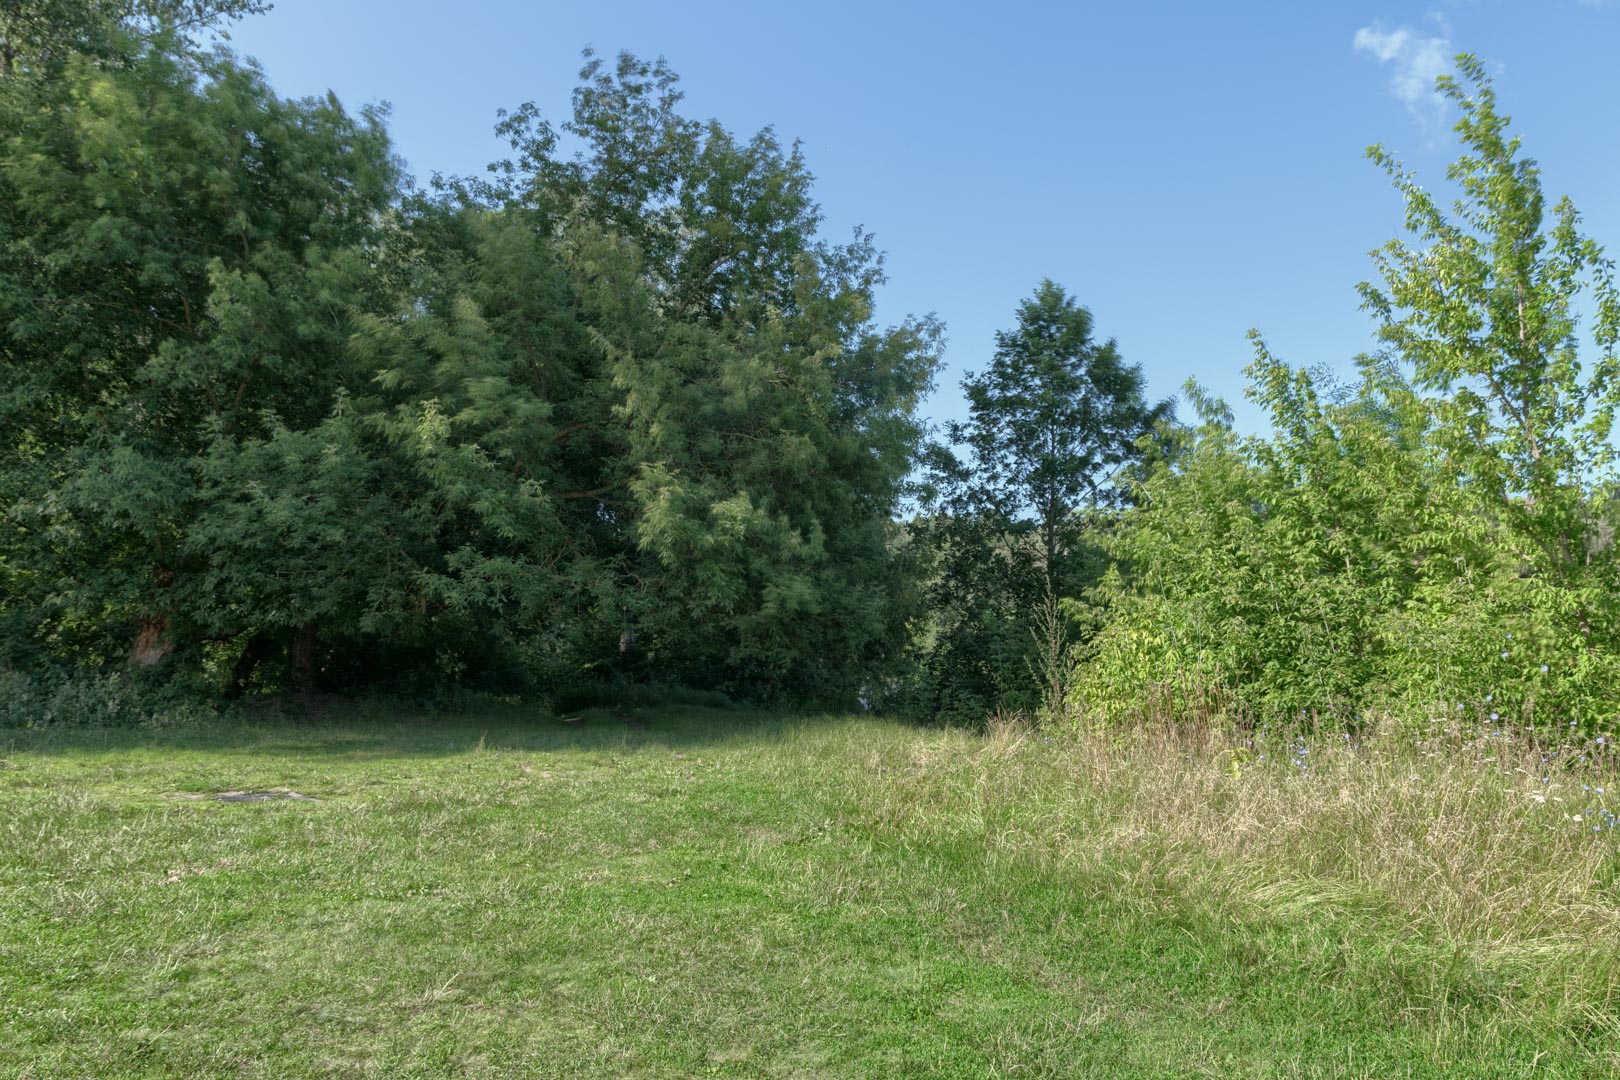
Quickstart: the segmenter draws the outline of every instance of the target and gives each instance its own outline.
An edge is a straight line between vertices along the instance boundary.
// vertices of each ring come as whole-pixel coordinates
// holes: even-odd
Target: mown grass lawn
[[[1614,968],[1592,960],[1620,942],[1594,940],[1580,959],[1530,941],[1502,951],[1456,938],[1370,888],[1326,887],[1310,873],[1262,870],[1274,889],[1227,871],[1215,849],[1170,852],[1151,832],[1118,827],[1154,808],[1102,796],[1064,803],[1060,747],[858,718],[793,718],[691,708],[645,714],[642,729],[594,713],[576,730],[540,714],[295,721],[165,732],[0,732],[0,1076],[532,1076],[1595,1077],[1619,1075]],[[312,799],[223,802],[184,794],[291,788]],[[1086,846],[1088,829],[1126,840]]]

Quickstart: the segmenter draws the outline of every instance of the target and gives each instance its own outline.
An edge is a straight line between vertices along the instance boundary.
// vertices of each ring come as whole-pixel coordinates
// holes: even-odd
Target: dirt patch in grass
[[[210,800],[224,802],[255,802],[279,800],[312,801],[320,801],[315,797],[306,795],[284,787],[261,790],[231,790],[212,793],[194,792],[175,792],[166,794],[165,798],[188,800]]]
[[[184,865],[172,870],[161,880],[160,884],[165,885],[176,884],[189,877],[201,874],[206,874],[229,868],[234,865],[234,860],[228,859],[222,859],[211,865]]]

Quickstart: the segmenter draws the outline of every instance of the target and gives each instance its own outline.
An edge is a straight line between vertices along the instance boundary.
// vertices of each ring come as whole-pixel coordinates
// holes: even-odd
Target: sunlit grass
[[[1538,747],[1457,728],[1418,744],[1390,737],[1260,740],[1183,727],[1064,739],[1005,722],[985,736],[858,718],[785,718],[691,709],[643,714],[641,730],[596,712],[577,731],[527,713],[271,724],[151,733],[0,734],[0,1075],[43,1076],[1610,1076],[1620,1069],[1618,830],[1591,832],[1600,762],[1545,768]],[[313,798],[230,803],[183,796],[278,788]]]

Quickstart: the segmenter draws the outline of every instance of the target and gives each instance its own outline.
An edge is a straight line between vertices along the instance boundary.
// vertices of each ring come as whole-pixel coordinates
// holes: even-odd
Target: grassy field
[[[641,728],[595,713],[578,729],[519,711],[447,718],[372,716],[154,732],[0,732],[0,1076],[1115,1077],[1612,1077],[1620,1074],[1620,864],[1593,766],[1460,729],[1422,746],[1283,742],[1252,747],[1194,735],[1052,741],[1011,725],[982,736],[863,718],[786,718],[690,708],[643,714]],[[232,802],[197,796],[283,788],[311,798]]]

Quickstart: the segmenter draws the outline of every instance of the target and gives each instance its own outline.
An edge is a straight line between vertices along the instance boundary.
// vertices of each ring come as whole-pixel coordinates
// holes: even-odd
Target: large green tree
[[[515,111],[503,126],[517,154],[490,185],[451,185],[455,190],[554,241],[573,276],[587,344],[574,369],[590,406],[569,421],[567,445],[595,448],[594,469],[569,481],[602,525],[588,606],[574,620],[608,641],[633,631],[657,674],[756,694],[851,695],[903,648],[902,605],[908,585],[892,555],[892,520],[922,435],[915,411],[937,363],[938,329],[926,319],[883,330],[872,323],[873,292],[882,279],[882,263],[868,236],[835,245],[817,238],[820,216],[801,154],[767,130],[741,140],[716,123],[683,118],[676,79],[666,66],[622,54],[612,67],[589,53],[566,132],[583,146],[573,158],[558,157],[556,133],[532,105]]]
[[[0,455],[0,642],[14,658],[185,670],[236,692],[278,682],[302,689],[424,677],[540,688],[603,675],[634,640],[644,674],[760,696],[853,697],[901,651],[908,585],[891,524],[922,434],[915,410],[937,364],[938,328],[926,319],[881,329],[871,319],[882,263],[868,236],[826,243],[802,156],[767,130],[747,139],[681,116],[675,76],[660,62],[588,60],[565,131],[580,149],[565,159],[539,110],[526,106],[502,123],[516,154],[489,182],[443,181],[435,193],[403,192],[379,112],[350,116],[333,99],[286,101],[225,51],[203,51],[175,32],[184,12],[229,16],[254,5],[76,8],[102,36],[58,26],[46,60],[19,59],[0,89],[0,352],[6,364]]]
[[[1076,548],[1084,527],[1082,508],[1117,504],[1122,494],[1116,482],[1121,466],[1140,457],[1139,441],[1171,414],[1172,402],[1147,403],[1141,367],[1124,363],[1115,340],[1095,341],[1092,313],[1048,278],[1017,309],[1017,326],[996,334],[996,349],[987,369],[967,375],[962,383],[969,410],[968,420],[950,425],[951,439],[969,450],[972,472],[968,493],[983,511],[1008,524],[1027,522],[1036,536],[1043,587],[1049,595],[1058,594],[1066,561]]]
[[[292,102],[274,96],[259,73],[222,55],[200,53],[162,33],[137,42],[114,64],[92,53],[71,55],[50,76],[13,81],[0,94],[6,136],[0,144],[0,199],[8,209],[0,225],[0,349],[7,375],[0,416],[7,433],[0,459],[7,517],[2,560],[10,617],[39,621],[61,647],[116,653],[119,639],[138,662],[156,661],[184,642],[238,634],[266,613],[222,614],[235,600],[201,594],[222,572],[216,552],[197,550],[194,533],[210,515],[205,469],[228,446],[308,428],[327,417],[354,376],[345,351],[354,311],[378,298],[369,250],[395,188],[395,172],[379,115],[349,116],[332,100]],[[299,616],[276,610],[270,621]]]

